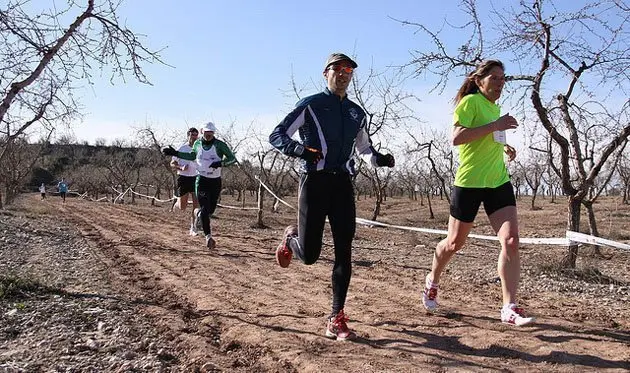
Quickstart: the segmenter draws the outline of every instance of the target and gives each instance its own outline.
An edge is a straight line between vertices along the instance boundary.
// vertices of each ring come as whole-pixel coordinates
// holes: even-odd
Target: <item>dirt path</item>
[[[270,229],[257,229],[250,227],[254,219],[252,211],[219,210],[218,219],[212,220],[218,247],[210,252],[204,248],[201,237],[186,236],[186,216],[169,214],[163,207],[118,205],[70,199],[66,205],[48,200],[45,213],[62,218],[75,226],[107,269],[105,275],[119,288],[121,296],[152,300],[143,311],[159,320],[157,327],[170,330],[183,355],[179,360],[191,362],[211,361],[213,369],[227,371],[342,372],[481,371],[630,371],[630,312],[627,305],[628,276],[618,295],[611,296],[604,302],[588,292],[579,296],[539,285],[532,262],[546,259],[555,248],[523,247],[524,266],[522,302],[539,320],[533,327],[515,328],[498,323],[499,287],[496,281],[496,249],[489,243],[471,243],[453,262],[442,285],[442,304],[446,310],[442,315],[427,315],[420,302],[418,287],[428,270],[436,237],[420,237],[418,245],[410,244],[407,234],[384,229],[358,227],[353,256],[354,266],[346,310],[360,338],[353,342],[335,342],[323,337],[325,318],[330,308],[331,247],[327,245],[319,262],[311,267],[295,262],[286,270],[275,265],[273,252],[284,226],[294,220],[291,212],[266,218]],[[630,267],[629,255],[618,257],[628,274]],[[33,195],[22,206],[38,203]]]

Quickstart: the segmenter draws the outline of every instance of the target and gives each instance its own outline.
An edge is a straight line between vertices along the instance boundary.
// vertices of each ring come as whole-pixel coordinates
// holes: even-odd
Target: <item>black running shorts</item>
[[[179,175],[177,179],[177,186],[174,192],[176,197],[180,197],[185,195],[189,193],[194,193],[195,187],[196,176],[185,176]]]
[[[500,209],[509,206],[516,206],[516,202],[512,184],[509,181],[504,184],[496,188],[474,188],[454,187],[451,197],[450,214],[455,218],[461,221],[469,223],[473,222],[479,209],[481,203],[483,202],[485,211],[488,216]]]

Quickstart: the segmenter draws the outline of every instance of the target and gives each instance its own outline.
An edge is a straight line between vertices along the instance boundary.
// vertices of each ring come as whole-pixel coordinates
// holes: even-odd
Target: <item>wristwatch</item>
[[[296,156],[301,157],[305,150],[304,146],[298,143],[294,148],[293,152]]]

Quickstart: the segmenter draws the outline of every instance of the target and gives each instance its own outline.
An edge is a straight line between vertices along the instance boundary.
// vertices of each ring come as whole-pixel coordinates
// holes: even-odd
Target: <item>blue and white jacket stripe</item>
[[[304,98],[297,103],[295,109],[284,118],[275,128],[269,136],[269,143],[286,155],[295,156],[295,148],[299,143],[291,137],[298,131],[301,142],[304,146],[320,150],[324,157],[316,164],[302,163],[303,172],[322,171],[347,172],[354,175],[354,166],[353,153],[356,147],[357,154],[369,158],[369,162],[375,166],[376,152],[372,146],[369,136],[366,130],[366,115],[361,107],[346,97],[342,100],[326,88],[323,92]]]

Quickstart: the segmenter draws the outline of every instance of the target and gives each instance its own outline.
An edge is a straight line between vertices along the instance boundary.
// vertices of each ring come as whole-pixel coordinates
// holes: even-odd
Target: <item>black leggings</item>
[[[197,176],[195,188],[200,210],[204,235],[209,235],[211,232],[210,217],[215,212],[221,190],[221,178],[208,178],[201,176]]]
[[[289,244],[294,254],[307,265],[315,263],[321,255],[323,233],[326,217],[328,217],[332,233],[335,257],[332,275],[333,301],[332,308],[332,315],[336,315],[344,307],[351,276],[351,246],[355,231],[355,221],[356,215],[353,186],[349,175],[344,173],[337,174],[318,172],[302,175],[300,182],[298,216],[298,240],[290,240]]]

